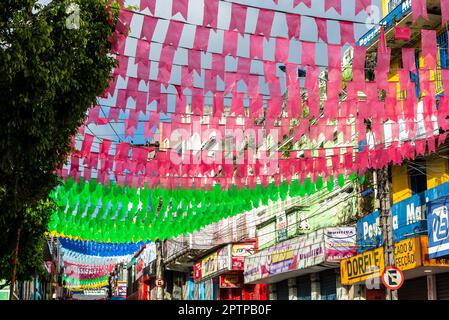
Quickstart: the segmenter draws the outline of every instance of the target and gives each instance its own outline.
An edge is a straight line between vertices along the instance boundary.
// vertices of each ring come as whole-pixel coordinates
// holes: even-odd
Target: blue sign
[[[449,197],[444,197],[439,199],[429,202],[427,206],[428,213],[427,217],[428,225],[428,230],[429,248],[428,250],[430,259],[438,258],[444,256],[449,255],[449,216],[448,212],[449,204]]]
[[[398,242],[408,238],[419,236],[427,233],[426,208],[426,203],[449,195],[449,181],[434,188],[430,189],[399,202],[391,206],[393,229],[393,241]],[[358,220],[357,225],[357,245],[359,253],[382,246],[382,238],[379,212],[376,211]]]

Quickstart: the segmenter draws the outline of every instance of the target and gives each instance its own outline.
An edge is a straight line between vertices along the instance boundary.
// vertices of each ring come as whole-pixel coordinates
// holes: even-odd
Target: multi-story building
[[[358,204],[357,181],[348,181],[343,187],[335,189],[331,192],[325,189],[307,197],[295,197],[273,203],[260,212],[255,221],[259,251],[253,255],[245,258],[245,265],[244,278],[246,284],[269,284],[269,299],[276,300],[326,300],[347,299],[349,294],[348,289],[340,284],[339,273],[339,261],[355,254],[355,229],[354,224],[357,218]]]
[[[418,156],[414,161],[405,161],[401,165],[391,166],[390,175],[392,186],[392,219],[395,265],[404,272],[405,282],[398,291],[398,299],[449,299],[449,261],[444,258],[447,254],[444,250],[444,230],[448,230],[444,224],[447,220],[445,201],[449,191],[448,144],[442,144],[432,156]],[[448,68],[448,38],[447,25],[441,27],[441,18],[440,1],[427,1],[428,20],[420,18],[413,23],[412,5],[410,0],[383,0],[383,8],[384,16],[380,23],[383,27],[387,45],[391,50],[391,63],[388,81],[398,83],[398,99],[402,93],[399,89],[399,72],[402,68],[402,48],[415,48],[415,63],[417,72],[409,74],[416,87],[416,96],[421,106],[423,96],[419,84],[419,70],[424,64],[421,43],[421,29],[436,30],[438,47],[437,56],[437,69],[430,72],[430,80],[435,83],[437,102],[443,90],[441,70]],[[379,220],[379,212],[375,211],[357,221],[357,245],[358,255],[341,262],[341,279],[343,284],[350,285],[352,290],[358,292],[361,299],[385,299],[385,289],[378,279],[385,267],[381,227]],[[380,26],[376,26],[359,40],[358,45],[367,47],[367,56],[377,50]],[[396,27],[410,28],[410,40],[398,40],[395,36]],[[418,129],[416,138],[420,137],[423,127],[418,116],[417,121]],[[435,125],[434,134],[441,133]],[[441,215],[434,216],[441,211]]]

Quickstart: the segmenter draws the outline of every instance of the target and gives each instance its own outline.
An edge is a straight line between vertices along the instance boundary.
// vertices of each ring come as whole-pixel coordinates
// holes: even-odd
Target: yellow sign
[[[449,259],[440,258],[436,259],[429,259],[428,250],[428,237],[426,236],[421,236],[420,239],[421,248],[422,248],[421,252],[421,256],[423,263],[424,266],[435,267],[441,266],[445,267],[449,266]]]
[[[377,248],[377,249],[369,251],[363,253],[341,261],[341,283],[347,285],[360,282],[365,280],[369,278],[378,277],[380,276],[385,267],[384,259],[383,248]]]
[[[203,278],[214,273],[218,271],[218,256],[217,252],[214,252],[202,260],[202,276]]]
[[[399,268],[402,271],[413,269],[417,267],[421,266],[421,246],[419,240],[419,236],[414,238],[408,239],[402,241],[395,244],[394,254],[395,262],[395,266]]]
[[[341,283],[347,285],[357,283],[365,280],[369,278],[379,277],[385,269],[383,248],[377,248],[377,249],[365,252],[359,255],[341,261]],[[394,248],[395,265],[402,271],[414,269],[423,266],[449,266],[449,259],[433,259],[429,260],[428,251],[428,241],[427,236],[422,236],[404,240],[395,244]],[[373,271],[369,268],[370,266],[379,268]]]

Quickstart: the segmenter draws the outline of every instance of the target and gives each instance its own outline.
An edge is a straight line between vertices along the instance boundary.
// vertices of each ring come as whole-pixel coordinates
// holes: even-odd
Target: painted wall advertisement
[[[348,257],[353,255],[355,251],[355,228],[349,227],[344,227],[340,228],[330,228],[324,229],[274,245],[251,256],[245,258],[244,274],[245,282],[252,282],[267,278],[278,274],[300,269],[305,269],[322,263],[326,261],[338,263],[343,258]]]
[[[438,200],[449,196],[449,181],[436,187],[415,195],[402,201],[396,203],[391,206],[393,227],[393,237],[397,242],[426,232],[429,225],[429,232],[432,232],[432,239],[429,239],[431,248],[441,245],[449,238],[449,232],[447,226],[444,209],[432,212],[439,207],[443,208],[440,204],[445,200]],[[382,242],[379,213],[380,212],[376,211],[360,219],[357,223],[357,240],[358,252],[366,251],[380,246]],[[426,201],[433,207],[429,212],[429,218],[426,222]],[[449,254],[449,251],[445,253],[441,253],[441,248],[445,248],[440,246],[440,249],[430,249],[434,252],[439,250],[441,254]],[[442,223],[433,224],[434,221],[441,221]],[[445,238],[445,230],[448,231],[448,236]],[[442,219],[433,219],[439,215]],[[438,233],[433,233],[434,229]]]

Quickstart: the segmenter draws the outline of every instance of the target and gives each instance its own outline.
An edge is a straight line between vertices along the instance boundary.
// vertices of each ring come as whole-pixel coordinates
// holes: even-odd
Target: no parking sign
[[[385,268],[385,270],[382,275],[382,282],[388,289],[393,290],[398,290],[403,284],[404,280],[404,276],[401,270],[394,266],[389,266]]]

